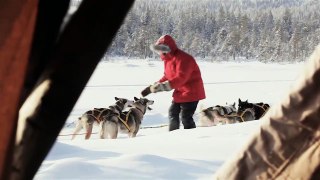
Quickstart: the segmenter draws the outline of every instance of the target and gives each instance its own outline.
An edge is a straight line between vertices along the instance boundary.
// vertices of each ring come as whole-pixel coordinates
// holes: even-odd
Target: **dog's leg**
[[[134,134],[134,132],[128,132],[128,137],[131,138],[135,137]]]
[[[105,133],[106,135],[105,130],[105,123],[106,125],[105,120],[104,120],[100,122],[99,127],[99,131],[100,139],[105,139]]]
[[[133,133],[131,132],[128,133],[128,138],[132,138],[133,137]]]
[[[86,118],[82,118],[82,126],[85,127],[86,133],[85,138],[86,140],[90,138],[92,133],[93,125],[93,124],[95,120],[91,117],[84,117]]]
[[[93,126],[92,122],[91,124],[86,124],[86,133],[85,138],[86,140],[90,138],[92,133]]]
[[[136,136],[138,132],[135,132],[131,134],[131,138],[137,137]]]
[[[118,126],[115,122],[115,124],[112,124],[110,128],[109,126],[108,133],[109,135],[107,136],[111,139],[117,139],[118,131]]]
[[[78,118],[80,119],[76,122],[76,126],[71,138],[71,140],[73,140],[79,131],[83,128],[81,120],[83,118]]]
[[[134,121],[134,126],[131,126],[135,128],[133,129],[131,129],[130,135],[131,133],[130,138],[132,138],[136,137],[136,136],[140,128],[140,125],[135,122]]]
[[[226,118],[225,122],[227,123],[225,124],[232,124],[233,123],[232,119]]]
[[[109,135],[109,138],[112,139],[117,139],[117,134],[113,134]]]
[[[223,124],[225,124],[225,118],[224,120],[223,116],[220,115],[218,111],[213,111],[212,115],[213,119],[212,120],[214,125]]]
[[[116,139],[118,134],[118,129],[120,125],[117,123],[119,123],[118,121],[118,117],[116,116],[114,116],[109,119],[111,120],[109,120],[104,124],[106,124],[104,130],[105,128],[105,131],[107,138],[112,139]]]

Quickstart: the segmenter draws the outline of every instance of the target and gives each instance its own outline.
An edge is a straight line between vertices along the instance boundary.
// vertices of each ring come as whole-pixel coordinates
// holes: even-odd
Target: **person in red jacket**
[[[205,92],[202,79],[200,70],[195,60],[192,56],[178,48],[174,39],[169,35],[164,35],[159,38],[155,44],[150,46],[151,50],[159,54],[164,63],[164,75],[159,81],[154,84],[147,87],[141,93],[143,97],[151,93],[155,93],[163,91],[169,91],[174,89],[173,96],[173,100],[171,105],[169,109],[169,131],[179,129],[181,121],[185,129],[197,128],[193,118],[194,113],[196,110],[199,100],[205,99]]]

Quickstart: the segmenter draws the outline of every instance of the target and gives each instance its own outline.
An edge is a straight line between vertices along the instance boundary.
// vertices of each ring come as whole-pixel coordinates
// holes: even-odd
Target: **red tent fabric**
[[[0,179],[6,179],[10,167],[13,151],[13,144],[15,137],[17,117],[18,115],[20,97],[22,90],[31,45],[37,12],[37,6],[38,0],[5,0],[0,2],[0,78],[0,98],[2,105],[0,109],[0,117],[1,115],[0,125],[1,129],[0,134]]]

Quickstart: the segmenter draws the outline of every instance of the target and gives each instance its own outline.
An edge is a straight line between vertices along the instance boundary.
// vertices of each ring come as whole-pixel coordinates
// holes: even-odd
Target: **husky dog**
[[[146,113],[147,109],[152,110],[149,106],[153,104],[154,102],[153,100],[149,100],[146,98],[140,98],[134,97],[135,102],[132,104],[128,111],[123,112],[117,117],[105,118],[101,125],[102,127],[102,131],[101,138],[103,138],[116,139],[118,135],[118,132],[127,134],[131,138],[136,137],[137,134],[139,130],[145,113]]]
[[[246,109],[250,108],[254,111],[255,117],[256,120],[260,119],[266,112],[269,109],[270,105],[262,102],[258,103],[249,103],[248,100],[244,101],[241,101],[240,97],[238,100],[238,111],[241,112],[245,111]]]
[[[95,108],[86,112],[80,117],[79,118],[76,124],[76,127],[73,134],[71,139],[74,139],[77,133],[83,128],[87,131],[86,132],[85,139],[89,139],[92,133],[93,126],[94,122],[100,125],[100,139],[103,135],[101,129],[101,122],[106,118],[119,116],[122,111],[123,110],[132,104],[133,104],[133,101],[123,98],[121,98],[115,97],[116,103],[112,105],[107,108]]]
[[[200,114],[199,121],[202,126],[213,126],[219,124],[228,124],[237,122],[235,119],[228,115],[235,113],[236,113],[237,109],[236,111],[235,103],[234,103],[230,105],[222,106],[218,105],[201,110]]]

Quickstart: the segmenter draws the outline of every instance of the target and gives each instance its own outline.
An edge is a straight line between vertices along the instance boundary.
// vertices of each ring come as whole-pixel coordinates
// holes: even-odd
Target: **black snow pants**
[[[194,112],[195,112],[199,101],[196,101],[192,102],[178,103],[172,102],[172,103],[169,109],[169,131],[173,131],[174,130],[179,129],[180,125],[180,119],[184,127],[184,129],[189,129],[196,128],[196,126],[193,117]]]

